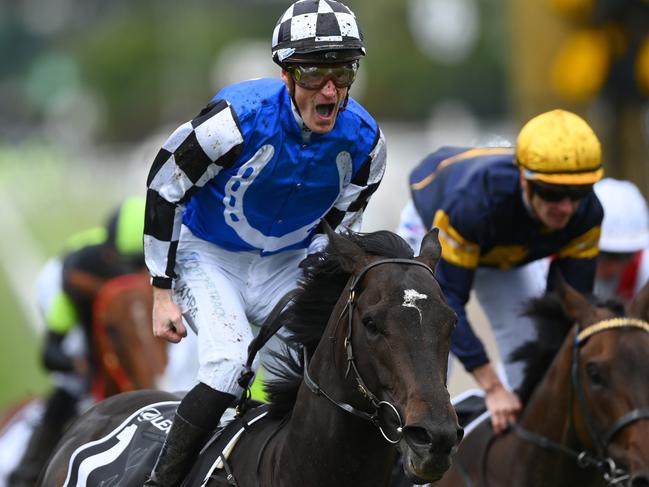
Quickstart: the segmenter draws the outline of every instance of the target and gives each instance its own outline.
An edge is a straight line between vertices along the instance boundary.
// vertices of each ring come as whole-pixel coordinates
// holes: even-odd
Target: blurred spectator
[[[649,278],[649,261],[647,248],[649,247],[649,213],[646,202],[636,185],[628,181],[606,178],[595,184],[595,191],[604,209],[604,217],[599,245],[600,251],[597,261],[597,268],[595,286],[595,294],[601,299],[618,298],[625,301],[633,297]]]
[[[76,415],[80,401],[88,397],[92,375],[92,309],[95,295],[103,283],[111,278],[141,270],[144,266],[143,249],[144,198],[133,197],[125,200],[109,218],[105,227],[91,228],[70,238],[62,255],[50,259],[40,273],[37,284],[38,305],[46,324],[46,333],[42,356],[44,366],[52,375],[54,388],[47,399],[42,421],[35,427],[23,458],[9,478],[8,487],[33,487],[40,472],[70,419]]]

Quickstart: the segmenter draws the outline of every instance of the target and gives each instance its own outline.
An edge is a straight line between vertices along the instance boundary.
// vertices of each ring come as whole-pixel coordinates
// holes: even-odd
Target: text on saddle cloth
[[[66,480],[63,487],[86,487],[90,485],[131,485],[144,478],[151,470],[170,427],[179,401],[167,401],[149,405],[139,409],[132,414],[109,434],[98,440],[87,443],[79,447],[71,456]]]
[[[146,406],[137,410],[109,434],[98,440],[87,443],[79,447],[71,456],[67,477],[63,487],[86,487],[96,485],[108,486],[127,485],[140,485],[152,469],[165,438],[171,426],[179,401],[167,401]],[[235,414],[225,414],[219,429],[205,447],[190,474],[185,485],[203,485],[217,469],[223,469],[222,455],[226,460],[231,453],[247,427],[266,415],[268,407],[265,406],[252,410],[242,418],[232,419]]]

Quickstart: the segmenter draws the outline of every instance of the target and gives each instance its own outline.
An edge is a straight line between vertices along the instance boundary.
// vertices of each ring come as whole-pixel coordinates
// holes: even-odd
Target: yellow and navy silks
[[[558,270],[571,285],[582,292],[592,292],[603,210],[594,192],[581,201],[575,214],[563,230],[551,231],[531,215],[523,200],[518,168],[513,163],[514,152],[513,148],[470,148],[444,147],[425,158],[412,172],[409,179],[413,203],[426,228],[439,227],[442,256],[436,270],[436,275],[449,303],[458,315],[458,324],[452,338],[451,349],[469,371],[488,362],[483,345],[471,328],[464,309],[471,289],[476,268],[483,266],[506,269],[522,265],[544,257],[553,256],[550,277]],[[548,289],[553,286],[549,278]]]

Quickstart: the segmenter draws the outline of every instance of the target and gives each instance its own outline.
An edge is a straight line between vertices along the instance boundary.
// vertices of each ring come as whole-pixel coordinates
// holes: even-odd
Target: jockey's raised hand
[[[187,331],[182,321],[182,315],[179,306],[172,300],[172,293],[170,289],[163,289],[153,287],[153,334],[170,342],[177,343],[183,338],[187,336]]]

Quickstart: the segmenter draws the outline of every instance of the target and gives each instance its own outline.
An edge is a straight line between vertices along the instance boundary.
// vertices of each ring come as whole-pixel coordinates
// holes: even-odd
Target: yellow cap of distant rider
[[[603,177],[602,159],[600,142],[588,123],[576,114],[560,109],[556,109],[536,116],[524,125],[519,134],[516,146],[516,162],[522,170],[525,178],[555,185],[582,185],[593,184]]]

